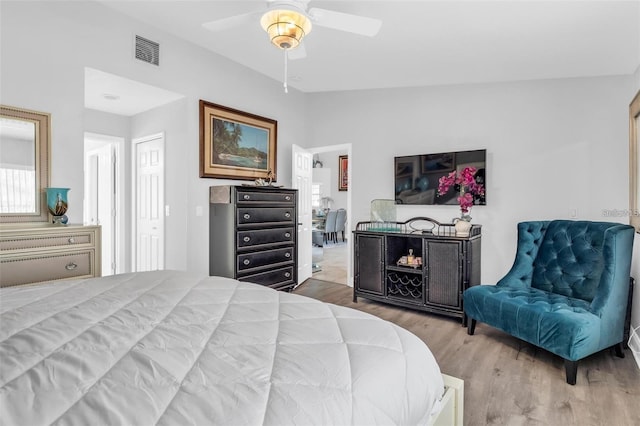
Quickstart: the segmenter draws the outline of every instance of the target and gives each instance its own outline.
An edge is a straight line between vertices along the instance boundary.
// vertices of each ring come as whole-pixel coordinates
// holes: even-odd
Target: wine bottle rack
[[[394,271],[392,271],[387,273],[387,294],[392,297],[398,297],[411,300],[422,301],[423,289],[422,275],[410,274]]]

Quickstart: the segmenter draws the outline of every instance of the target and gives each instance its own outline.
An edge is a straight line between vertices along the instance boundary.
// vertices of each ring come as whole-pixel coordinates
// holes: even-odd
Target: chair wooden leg
[[[470,318],[466,321],[468,321],[467,330],[468,335],[473,335],[475,331],[476,321],[475,319]]]
[[[566,375],[566,379],[567,383],[571,385],[575,385],[576,383],[577,371],[578,361],[574,361],[566,360],[565,358],[564,363]]]

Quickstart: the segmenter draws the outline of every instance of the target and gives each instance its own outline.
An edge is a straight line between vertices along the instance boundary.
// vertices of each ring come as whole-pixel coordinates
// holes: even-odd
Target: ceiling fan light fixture
[[[306,34],[310,32],[312,28],[311,20],[304,14],[294,10],[279,9],[267,11],[261,18],[261,26],[268,34],[272,43],[277,47],[281,49],[292,49],[298,46]]]

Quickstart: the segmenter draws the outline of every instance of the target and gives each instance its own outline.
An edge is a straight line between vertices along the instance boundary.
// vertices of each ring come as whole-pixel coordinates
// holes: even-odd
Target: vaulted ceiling
[[[544,1],[485,1],[481,0],[417,1],[311,1],[308,6],[382,19],[382,28],[374,38],[317,26],[304,39],[306,58],[289,61],[289,86],[308,92],[438,85],[633,74],[640,65],[640,1],[586,1],[582,0]],[[268,1],[97,0],[111,8],[217,53],[277,80],[283,80],[284,66],[283,52],[272,45],[259,23],[260,13],[256,14],[254,20],[224,31],[212,32],[202,27],[203,23],[248,12],[266,10]]]

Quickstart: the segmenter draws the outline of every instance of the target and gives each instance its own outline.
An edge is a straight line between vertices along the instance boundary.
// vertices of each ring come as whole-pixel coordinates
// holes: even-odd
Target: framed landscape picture
[[[200,99],[200,178],[223,178],[245,180],[265,179],[270,178],[276,182],[277,121],[208,102]]]
[[[348,155],[340,155],[339,158],[339,175],[338,179],[339,187],[338,186],[339,191],[348,191]]]

